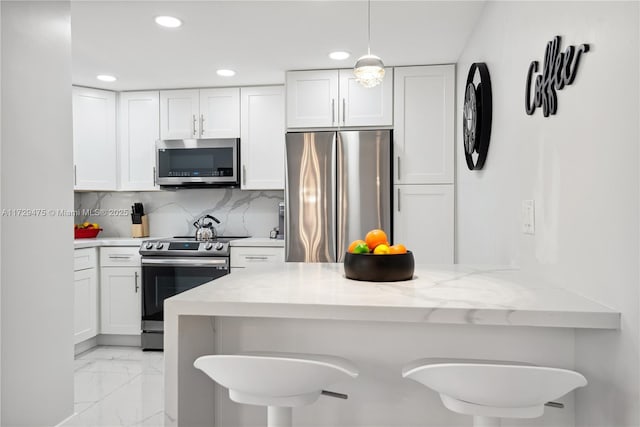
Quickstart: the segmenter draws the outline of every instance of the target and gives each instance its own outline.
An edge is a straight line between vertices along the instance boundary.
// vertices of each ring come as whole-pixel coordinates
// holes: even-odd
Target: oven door
[[[229,261],[227,257],[211,258],[189,257],[143,257],[141,261],[142,267],[142,331],[163,331],[163,303],[165,299],[208,282],[229,274]]]

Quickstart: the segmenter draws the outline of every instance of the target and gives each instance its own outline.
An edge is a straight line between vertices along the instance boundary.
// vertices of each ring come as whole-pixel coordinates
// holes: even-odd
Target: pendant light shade
[[[354,74],[358,82],[363,86],[367,88],[375,87],[381,83],[385,74],[384,65],[380,57],[371,54],[370,49],[371,29],[370,0],[368,0],[368,33],[367,54],[360,57],[357,61],[354,67]]]

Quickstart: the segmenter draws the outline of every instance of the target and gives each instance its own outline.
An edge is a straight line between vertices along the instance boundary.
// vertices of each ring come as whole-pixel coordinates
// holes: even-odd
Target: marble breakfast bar
[[[413,281],[391,283],[359,282],[345,279],[342,264],[286,263],[258,269],[236,269],[232,274],[171,298],[165,302],[165,406],[167,425],[194,426],[262,425],[264,418],[261,408],[231,403],[224,391],[193,366],[193,360],[204,354],[224,354],[248,351],[277,351],[336,354],[353,360],[362,370],[359,379],[340,386],[339,392],[349,393],[349,400],[324,399],[294,412],[294,423],[306,426],[405,426],[414,425],[453,426],[467,423],[466,419],[443,409],[436,394],[399,377],[403,364],[422,357],[448,357],[510,360],[574,369],[574,330],[581,328],[608,330],[613,334],[620,326],[620,313],[568,291],[544,283],[515,269],[466,266],[417,266]],[[564,398],[566,410],[548,411],[541,419],[524,421],[518,425],[541,425],[573,426],[572,395]]]

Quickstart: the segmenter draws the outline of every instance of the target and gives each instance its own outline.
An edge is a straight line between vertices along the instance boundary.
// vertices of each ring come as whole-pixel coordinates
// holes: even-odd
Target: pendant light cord
[[[367,54],[370,55],[370,50],[371,22],[371,17],[370,10],[371,0],[368,0],[368,45]]]

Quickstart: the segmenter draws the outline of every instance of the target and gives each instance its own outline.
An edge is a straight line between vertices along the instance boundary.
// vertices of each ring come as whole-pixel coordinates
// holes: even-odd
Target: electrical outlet
[[[524,234],[535,234],[535,204],[534,200],[522,200],[522,230]]]

